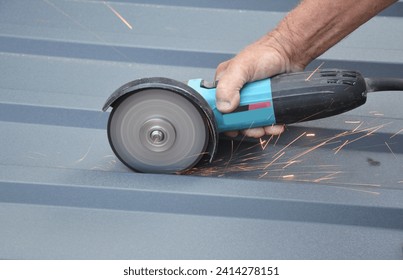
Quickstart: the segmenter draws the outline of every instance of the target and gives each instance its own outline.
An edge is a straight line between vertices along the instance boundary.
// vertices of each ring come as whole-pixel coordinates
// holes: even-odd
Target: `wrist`
[[[276,28],[264,36],[263,39],[264,43],[269,50],[273,53],[277,54],[278,59],[280,60],[280,64],[283,65],[282,72],[291,72],[302,71],[307,65],[310,62],[311,58],[304,55],[298,51],[299,49],[292,38],[285,35],[288,32],[282,32]]]

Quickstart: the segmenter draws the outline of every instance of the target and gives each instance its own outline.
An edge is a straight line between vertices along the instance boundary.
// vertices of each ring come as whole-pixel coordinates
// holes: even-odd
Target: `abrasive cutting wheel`
[[[172,173],[188,169],[198,162],[205,153],[209,136],[206,123],[199,111],[189,100],[177,93],[164,89],[153,88],[143,90],[130,95],[113,110],[109,119],[108,128],[109,141],[113,150],[120,160],[129,167],[140,172]]]

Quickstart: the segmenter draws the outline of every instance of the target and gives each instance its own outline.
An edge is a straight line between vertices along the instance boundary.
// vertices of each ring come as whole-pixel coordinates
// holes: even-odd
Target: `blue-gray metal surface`
[[[371,94],[363,107],[333,118],[290,126],[280,138],[246,139],[221,139],[218,158],[211,164],[202,163],[186,175],[135,174],[118,161],[109,147],[105,130],[108,114],[100,110],[107,97],[123,83],[145,76],[164,76],[184,81],[191,78],[213,79],[215,66],[272,28],[297,1],[254,0],[250,1],[175,1],[20,0],[0,2],[0,258],[15,259],[170,259],[174,258],[187,259],[403,259],[403,141],[402,92]],[[360,70],[364,75],[403,77],[402,1],[399,1],[313,62],[308,68],[312,69],[324,62],[324,66]]]

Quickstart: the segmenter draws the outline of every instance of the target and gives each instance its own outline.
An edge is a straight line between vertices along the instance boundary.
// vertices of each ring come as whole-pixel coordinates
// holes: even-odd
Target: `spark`
[[[385,141],[385,144],[388,148],[395,158],[397,161],[397,158],[395,154],[392,150],[388,143]]]
[[[104,0],[104,4],[119,18],[129,29],[133,29],[133,28],[127,20],[118,12],[111,6],[105,1]]]
[[[259,138],[260,143],[262,150],[265,150],[267,146],[272,138],[272,137],[268,140],[262,140],[262,138]]]
[[[349,188],[340,186],[335,186],[333,185],[331,186],[336,188],[343,189],[348,189],[346,190],[361,192],[374,195],[381,195],[379,194],[381,193],[372,191],[357,189],[353,188]],[[360,186],[360,184],[353,184],[347,183],[344,185],[356,185]],[[329,185],[333,182],[327,182],[324,184],[329,184]],[[336,182],[338,183],[333,183],[336,184],[344,184],[342,183]]]
[[[291,145],[306,134],[306,132],[304,132],[288,144],[273,156],[273,158],[277,156],[278,154],[282,152]]]
[[[276,145],[280,138],[281,134],[280,133],[277,137],[277,138],[273,146],[277,146]]]
[[[305,171],[294,171],[293,174],[307,175],[318,174],[333,174],[337,172],[340,172],[341,174],[341,171],[313,171],[309,172]],[[281,170],[269,170],[272,171],[284,171],[280,169]]]
[[[313,151],[322,146],[326,145],[330,140],[325,140],[327,141],[324,141],[317,145],[297,155],[290,160],[293,161]]]
[[[109,45],[108,42],[92,30],[92,29],[81,23],[72,16],[66,12],[64,10],[48,0],[43,0],[46,4],[52,7],[56,10],[61,14],[67,18],[76,25],[80,27],[81,29],[86,31],[93,35],[99,42],[104,43],[107,45]],[[112,50],[123,58],[125,59],[129,59],[123,52],[119,51],[116,47],[112,46],[110,46]]]
[[[305,135],[308,137],[314,137],[317,135],[314,133],[309,133]]]
[[[79,159],[75,161],[75,164],[82,162],[88,155],[92,147],[95,142],[95,138],[94,138],[88,148],[85,154]]]
[[[339,185],[343,185],[359,186],[372,187],[380,187],[380,185],[369,184],[353,183],[332,182],[323,182],[322,184],[330,186],[336,188],[343,189],[351,191],[363,192],[364,193],[375,195],[380,195],[380,193],[378,192],[365,190],[353,188],[345,187]],[[295,181],[302,182],[307,182],[312,183],[312,181],[310,180],[297,180]]]
[[[259,138],[260,146],[261,146],[263,151],[264,151],[266,142],[268,141],[266,140],[262,140],[262,138]]]
[[[284,169],[295,163],[299,163],[303,161],[298,160],[300,161],[296,160],[292,160],[294,161],[288,161],[286,165],[282,167],[284,168],[282,169]]]
[[[239,155],[238,158],[239,159],[242,161],[246,161],[250,159],[258,159],[262,157],[263,157],[263,155],[255,153],[256,152],[251,152],[243,155]]]
[[[349,133],[347,131],[345,132],[340,133],[335,136],[331,137],[324,141],[314,146],[299,154],[292,158],[291,161],[295,160],[317,149],[325,145],[332,143],[331,141],[335,139],[339,138]]]
[[[281,154],[274,159],[262,169],[266,169],[270,166],[276,161],[280,158],[286,153],[284,152],[281,153]]]
[[[115,158],[115,155],[106,155],[104,156],[102,157],[104,158]]]
[[[260,179],[267,175],[268,173],[268,171],[266,172],[257,178]]]
[[[336,167],[340,167],[340,165],[323,164],[319,165],[308,165],[304,167],[312,167],[316,169],[319,168],[329,168]]]
[[[309,81],[312,76],[319,70],[322,65],[323,67],[324,62],[323,62],[305,79],[305,81]]]
[[[338,147],[334,154],[336,154],[345,146],[346,146],[349,141],[350,140],[346,140],[343,144]]]
[[[225,168],[227,169],[230,162],[231,162],[234,152],[233,147],[234,147],[234,143],[233,142],[235,141],[231,140],[231,152],[230,157],[227,163],[226,162],[226,166]]]
[[[365,129],[355,132],[354,133],[354,134],[368,131],[367,133],[355,139],[348,142],[348,144],[350,144],[359,140],[363,138],[367,137],[371,135],[375,132],[387,125],[391,123],[387,123],[387,124],[380,125],[375,127]]]
[[[273,143],[274,136],[258,138],[256,142],[247,144],[246,147],[240,143],[235,143],[231,142],[231,153],[214,160],[216,166],[212,167],[193,168],[188,174],[196,174],[202,176],[211,176],[220,177],[229,176],[233,173],[241,172],[247,174],[249,171],[253,177],[258,179],[267,180],[271,178],[278,180],[298,181],[327,185],[344,189],[362,192],[374,195],[379,195],[379,193],[370,189],[365,191],[364,187],[382,187],[377,184],[338,182],[344,176],[340,175],[346,172],[340,169],[341,165],[311,165],[302,157],[326,145],[335,145],[331,148],[335,154],[351,143],[370,136],[391,123],[384,124],[366,127],[369,123],[351,120],[345,122],[352,124],[351,130],[345,131],[332,136],[324,137],[316,137],[310,141],[310,145],[301,150],[295,149],[289,147],[302,137],[316,136],[315,133],[299,132],[302,134],[296,136],[284,147],[280,147],[281,150],[272,152],[267,148],[269,143]],[[296,163],[302,170],[293,170],[294,166],[289,169],[284,169]],[[392,153],[392,144],[385,142],[385,144]],[[395,181],[399,184],[403,184],[402,177],[400,182],[397,177]],[[403,129],[391,136],[392,137],[398,135]],[[346,137],[352,138],[346,141]],[[380,145],[384,145],[381,141]]]
[[[351,131],[354,132],[358,130],[358,128],[360,128],[364,123],[365,122],[361,122],[356,128]]]
[[[303,122],[309,120],[315,116],[320,114],[326,111],[325,109],[323,110],[322,110],[313,114],[303,118],[297,121],[298,122]],[[330,108],[334,102],[333,100],[329,106]]]
[[[325,180],[331,180],[335,178],[334,175],[336,175],[343,172],[339,171],[335,171],[337,172],[334,172],[323,177],[313,180],[313,182],[318,183]]]
[[[371,130],[375,131],[379,130],[379,129],[384,127],[394,122],[389,122],[381,125],[368,128],[361,130],[360,131],[360,132],[367,131],[371,131]]]
[[[403,129],[400,130],[391,136],[390,139],[396,136],[402,132],[403,132]]]
[[[350,141],[348,140],[346,140],[343,144],[333,150],[336,150],[335,154],[336,154],[344,147],[348,144],[350,144],[359,140],[363,138],[367,137],[371,135],[378,130],[391,123],[387,123],[385,124],[374,127],[368,128],[361,130],[357,131],[357,129],[363,124],[361,124],[354,129],[353,131],[349,132],[344,132],[335,136],[335,137],[332,138],[337,138],[341,136],[350,135],[356,134],[364,132],[368,132],[367,133],[355,139]]]
[[[374,184],[360,183],[347,183],[337,182],[337,184],[347,185],[356,186],[372,187],[380,187],[382,186],[378,184]]]
[[[369,113],[375,116],[384,116],[384,114],[379,112],[380,111],[370,111]]]
[[[239,143],[235,149],[234,152],[237,152],[242,143],[246,137],[246,134],[244,134],[242,138],[239,142]],[[251,129],[254,123],[255,122],[252,122],[248,129]]]

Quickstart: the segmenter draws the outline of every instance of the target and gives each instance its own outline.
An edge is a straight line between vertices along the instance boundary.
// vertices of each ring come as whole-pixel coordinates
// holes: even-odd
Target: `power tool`
[[[156,173],[181,173],[193,167],[202,157],[207,156],[211,163],[217,151],[220,132],[239,130],[276,124],[290,124],[333,116],[353,109],[366,103],[367,92],[390,90],[403,90],[403,79],[365,78],[357,71],[337,69],[319,69],[312,71],[282,74],[266,79],[248,83],[241,89],[239,106],[234,112],[222,114],[216,107],[216,90],[217,82],[209,82],[202,79],[192,79],[185,83],[162,77],[141,78],[125,84],[112,93],[103,107],[103,112],[112,107],[107,126],[108,139],[112,149],[118,158],[127,166],[137,172]]]

